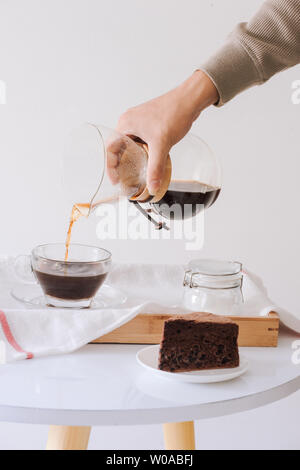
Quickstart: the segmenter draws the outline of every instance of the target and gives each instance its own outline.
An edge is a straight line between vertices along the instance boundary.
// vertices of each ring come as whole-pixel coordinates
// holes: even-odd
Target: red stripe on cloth
[[[8,323],[5,315],[3,311],[0,310],[0,322],[5,335],[7,340],[12,347],[18,352],[26,354],[26,359],[31,359],[34,357],[33,353],[29,352],[23,350],[16,341],[12,333]]]

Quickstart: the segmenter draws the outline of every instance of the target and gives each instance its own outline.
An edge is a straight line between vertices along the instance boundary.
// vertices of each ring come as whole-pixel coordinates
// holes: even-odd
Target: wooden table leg
[[[46,450],[86,450],[88,446],[89,438],[90,437],[91,427],[85,426],[61,426],[51,425],[49,430],[48,439]]]
[[[165,450],[195,450],[195,441],[194,424],[193,420],[188,422],[168,423],[163,425],[165,444]]]

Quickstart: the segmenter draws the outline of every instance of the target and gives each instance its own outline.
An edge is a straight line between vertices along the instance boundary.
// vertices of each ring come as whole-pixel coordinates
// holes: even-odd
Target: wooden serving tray
[[[143,314],[141,313],[127,323],[115,330],[93,341],[92,343],[122,343],[145,344],[160,344],[164,322],[173,315],[168,314]],[[239,325],[239,336],[238,340],[239,346],[274,347],[276,347],[278,342],[279,326],[279,315],[275,312],[270,312],[267,317],[241,317],[237,316],[229,317]]]

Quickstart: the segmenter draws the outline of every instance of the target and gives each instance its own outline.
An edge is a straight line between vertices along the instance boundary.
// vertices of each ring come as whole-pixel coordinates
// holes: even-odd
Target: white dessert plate
[[[47,305],[41,287],[37,284],[17,284],[11,291],[11,296],[16,300],[21,302],[26,305],[31,306],[42,308],[55,308]],[[90,309],[94,309],[113,308],[119,306],[125,303],[127,299],[126,295],[120,290],[106,284],[103,284],[99,290],[96,296],[93,300]]]
[[[248,368],[248,361],[245,357],[240,355],[240,363],[239,367],[226,369],[216,369],[185,372],[168,372],[158,369],[159,345],[155,345],[146,347],[139,351],[136,356],[137,362],[142,366],[156,375],[162,377],[178,382],[199,383],[212,383],[228,381],[238,377],[245,373]]]

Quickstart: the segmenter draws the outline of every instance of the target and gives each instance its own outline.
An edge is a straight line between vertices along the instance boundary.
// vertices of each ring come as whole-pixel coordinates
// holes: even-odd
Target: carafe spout
[[[84,209],[84,211],[83,215],[84,215],[87,217],[95,211],[100,205],[105,204],[110,204],[117,203],[119,200],[121,196],[118,194],[112,196],[98,200],[95,202],[92,201],[91,203],[86,206],[88,206],[88,210]]]

